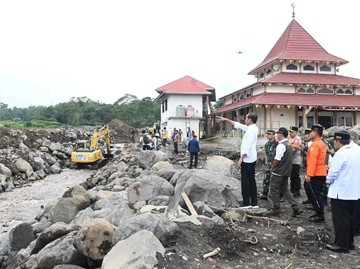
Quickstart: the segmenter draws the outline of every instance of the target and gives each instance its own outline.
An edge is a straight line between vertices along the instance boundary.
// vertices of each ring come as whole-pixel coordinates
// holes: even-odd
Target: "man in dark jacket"
[[[198,160],[198,154],[200,151],[200,147],[198,139],[197,141],[197,136],[194,134],[192,139],[189,141],[188,146],[188,150],[190,154],[190,164],[189,168],[192,169],[193,165],[193,161],[195,157],[194,168],[197,168]]]
[[[273,207],[269,210],[268,215],[280,215],[280,193],[282,193],[287,201],[291,204],[293,211],[292,217],[296,217],[298,215],[302,213],[302,211],[297,203],[293,198],[290,192],[288,185],[288,179],[291,174],[293,154],[292,146],[288,144],[288,130],[282,126],[277,132],[277,138],[279,142],[276,148],[275,155],[272,166],[270,170],[271,174],[270,183],[270,197],[273,203]]]

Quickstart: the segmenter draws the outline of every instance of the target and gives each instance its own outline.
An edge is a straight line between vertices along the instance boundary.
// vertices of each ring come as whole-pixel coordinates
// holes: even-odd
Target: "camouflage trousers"
[[[262,194],[267,196],[269,194],[270,186],[270,179],[271,173],[266,171],[265,170],[263,181],[263,187]],[[265,166],[268,171],[271,167],[272,163],[271,162],[267,162]]]

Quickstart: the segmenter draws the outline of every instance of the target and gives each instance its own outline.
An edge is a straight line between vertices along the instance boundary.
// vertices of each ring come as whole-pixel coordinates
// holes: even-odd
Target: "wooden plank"
[[[189,198],[185,192],[182,192],[181,194],[183,199],[185,202],[192,216],[193,215],[195,216],[198,215]]]

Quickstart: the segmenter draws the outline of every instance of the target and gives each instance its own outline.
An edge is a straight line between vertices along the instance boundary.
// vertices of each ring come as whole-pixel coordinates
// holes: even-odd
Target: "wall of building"
[[[272,85],[270,86],[266,86],[266,92],[271,93],[289,93],[293,94],[295,93],[295,89],[294,86],[282,86],[276,85]]]
[[[169,117],[175,117],[178,106],[180,105],[184,106],[185,109],[190,105],[194,108],[195,112],[195,117],[203,117],[203,110],[202,95],[169,95],[163,99],[167,99],[167,111],[162,112],[161,115],[161,120],[162,124],[165,122],[167,122]]]

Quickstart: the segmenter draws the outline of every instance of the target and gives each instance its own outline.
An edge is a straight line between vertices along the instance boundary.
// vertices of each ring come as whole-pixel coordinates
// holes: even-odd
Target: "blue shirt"
[[[195,153],[200,151],[200,147],[199,142],[196,138],[194,138],[190,140],[188,144],[188,151],[192,153]]]

